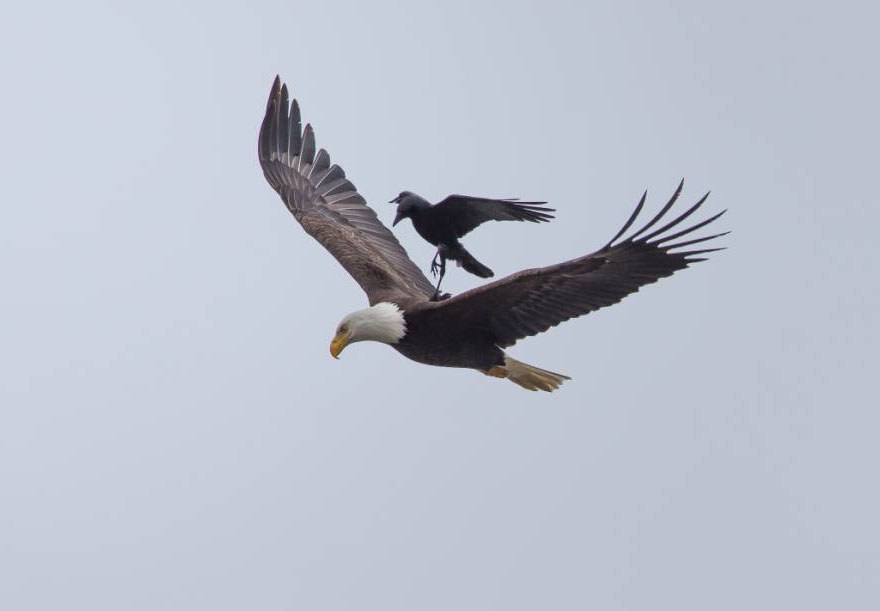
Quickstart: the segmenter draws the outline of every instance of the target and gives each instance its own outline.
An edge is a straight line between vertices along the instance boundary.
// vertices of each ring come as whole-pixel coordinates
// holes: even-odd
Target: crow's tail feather
[[[478,261],[463,247],[461,247],[456,259],[457,263],[467,271],[482,278],[488,278],[494,276],[494,272],[489,268]]]

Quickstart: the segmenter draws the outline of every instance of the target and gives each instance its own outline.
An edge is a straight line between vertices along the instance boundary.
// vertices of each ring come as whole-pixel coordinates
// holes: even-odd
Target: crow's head
[[[415,210],[422,208],[429,207],[430,203],[425,200],[421,197],[409,191],[402,191],[400,194],[389,202],[398,204],[395,218],[392,224],[394,226],[405,218],[411,218]]]

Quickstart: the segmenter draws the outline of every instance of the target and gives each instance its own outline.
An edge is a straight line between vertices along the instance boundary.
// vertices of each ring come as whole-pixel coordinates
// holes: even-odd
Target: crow
[[[398,204],[392,227],[405,218],[410,218],[419,236],[438,248],[429,270],[435,277],[439,274],[434,300],[442,299],[440,285],[445,274],[446,260],[452,260],[469,272],[482,278],[488,278],[494,275],[493,271],[475,259],[458,240],[486,221],[516,221],[547,222],[553,218],[554,209],[543,206],[546,202],[522,202],[512,199],[495,199],[458,195],[451,195],[434,205],[418,195],[408,191],[404,191],[389,202]]]

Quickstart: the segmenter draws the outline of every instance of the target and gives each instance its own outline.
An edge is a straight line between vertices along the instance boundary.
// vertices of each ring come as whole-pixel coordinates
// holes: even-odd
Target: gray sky
[[[843,2],[826,9],[803,3],[543,3],[288,2],[168,3],[123,11],[113,3],[19,4],[0,15],[0,66],[3,76],[0,200],[0,609],[30,610],[209,609],[876,609],[880,603],[879,415],[873,401],[878,339],[877,228],[877,9]],[[500,275],[590,252],[616,233],[645,187],[655,211],[684,175],[686,204],[712,189],[706,213],[726,208],[727,251],[600,312],[520,343],[510,351],[518,359],[574,377],[554,395],[538,394],[468,371],[423,367],[378,344],[353,345],[336,363],[326,349],[339,319],[366,304],[359,287],[295,222],[261,176],[255,138],[274,74],[289,82],[318,138],[387,223],[394,215],[387,200],[404,188],[436,200],[451,192],[550,200],[559,213],[551,225],[495,225],[468,236],[467,247]],[[426,268],[434,251],[405,223],[396,232],[416,262]],[[444,286],[458,293],[480,280],[453,269]]]

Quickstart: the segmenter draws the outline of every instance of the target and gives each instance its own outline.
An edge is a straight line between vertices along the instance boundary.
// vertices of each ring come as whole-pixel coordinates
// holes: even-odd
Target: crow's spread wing
[[[509,199],[495,199],[457,195],[450,195],[431,208],[431,213],[450,225],[459,239],[481,224],[488,221],[519,221],[546,222],[555,217],[551,213],[554,209],[543,206],[544,202],[525,202]]]

